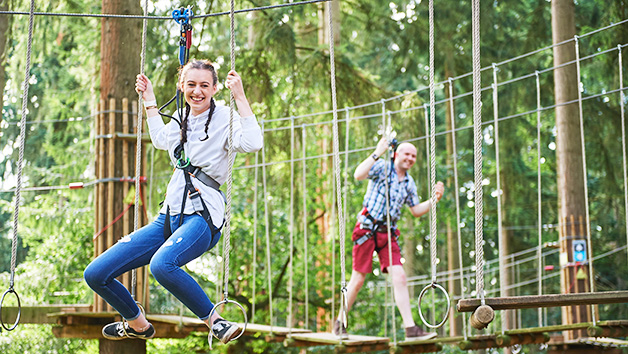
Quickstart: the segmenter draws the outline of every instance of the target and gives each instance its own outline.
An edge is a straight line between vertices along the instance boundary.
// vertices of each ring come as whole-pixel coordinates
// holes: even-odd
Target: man
[[[428,333],[415,324],[412,314],[406,276],[401,263],[400,249],[397,240],[400,231],[395,226],[400,216],[402,206],[407,203],[413,216],[418,217],[427,213],[432,205],[430,200],[420,203],[415,182],[407,172],[416,162],[417,148],[409,142],[400,144],[394,156],[394,169],[391,164],[379,159],[389,148],[389,143],[382,137],[373,154],[364,160],[355,170],[354,177],[358,180],[370,179],[364,199],[362,211],[358,214],[358,221],[352,235],[353,245],[353,271],[347,289],[348,311],[356,300],[357,294],[364,282],[366,276],[372,269],[372,257],[374,250],[378,254],[382,272],[391,274],[394,290],[395,299],[404,323],[406,340],[425,340],[435,337],[437,333]],[[392,266],[389,259],[386,194],[387,182],[388,178],[388,190],[390,209]],[[334,325],[334,333],[343,338],[348,337],[339,315]],[[435,187],[436,200],[440,200],[444,191],[443,182],[438,182]]]

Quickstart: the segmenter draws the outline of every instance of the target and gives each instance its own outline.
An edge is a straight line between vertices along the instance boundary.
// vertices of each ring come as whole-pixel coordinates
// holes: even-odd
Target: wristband
[[[146,109],[155,108],[157,107],[157,103],[156,100],[152,100],[148,101],[144,101],[144,106]]]
[[[372,153],[374,154],[370,156],[376,161],[380,158],[379,157],[376,153]]]

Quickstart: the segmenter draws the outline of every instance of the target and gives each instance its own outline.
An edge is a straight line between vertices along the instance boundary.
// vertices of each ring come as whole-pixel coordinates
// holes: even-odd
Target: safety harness
[[[194,166],[190,163],[189,158],[184,159],[182,155],[183,149],[182,144],[175,148],[174,154],[177,159],[176,168],[181,169],[184,175],[186,184],[183,193],[178,227],[182,225],[184,216],[184,211],[187,199],[189,198],[195,211],[200,214],[207,223],[210,228],[212,238],[217,234],[219,234],[224,224],[224,219],[220,227],[216,228],[213,223],[211,216],[205,203],[202,198],[199,190],[192,184],[192,178],[195,178],[207,186],[216,190],[225,198],[224,194],[220,190],[220,184],[211,177],[202,171],[201,168]],[[170,206],[166,207],[166,215],[164,227],[164,238],[168,239],[172,234],[170,223]]]
[[[360,214],[364,216],[371,222],[371,227],[370,231],[360,238],[358,240],[354,241],[354,245],[360,245],[370,239],[373,239],[375,243],[375,251],[378,253],[387,246],[388,241],[380,247],[378,244],[376,236],[377,232],[387,232],[387,223],[383,220],[378,220],[373,217],[368,211],[365,206]],[[395,154],[398,146],[398,141],[393,137],[390,141],[389,145],[392,149],[392,154],[390,170],[388,174],[387,178],[391,179],[392,170],[394,167]],[[391,233],[396,239],[398,238],[396,232],[396,226],[390,227]]]
[[[366,208],[363,208],[361,215],[364,215],[370,222],[371,220],[372,225],[368,233],[367,233],[357,240],[353,241],[354,245],[361,245],[370,239],[373,239],[375,246],[375,251],[378,253],[387,246],[388,241],[379,247],[376,235],[379,232],[386,232],[387,224],[382,220],[377,220],[370,214]],[[392,226],[390,229],[393,236],[397,239],[396,230],[396,226]]]

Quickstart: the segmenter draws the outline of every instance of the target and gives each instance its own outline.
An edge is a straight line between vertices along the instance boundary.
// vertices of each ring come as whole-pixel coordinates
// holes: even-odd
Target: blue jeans
[[[220,238],[219,231],[213,238],[208,224],[199,214],[184,215],[183,224],[179,227],[179,215],[170,216],[172,234],[166,241],[163,234],[165,214],[160,214],[155,221],[123,238],[91,262],[84,271],[84,278],[88,285],[122,315],[127,320],[135,320],[140,314],[140,310],[128,290],[115,278],[133,269],[150,264],[150,270],[155,279],[202,320],[207,319],[214,306],[199,284],[189,274],[180,268],[215,246]]]

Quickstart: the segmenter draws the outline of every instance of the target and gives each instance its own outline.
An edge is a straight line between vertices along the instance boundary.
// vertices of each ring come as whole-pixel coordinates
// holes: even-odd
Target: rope
[[[460,279],[461,298],[465,298],[464,275],[463,265],[464,261],[462,253],[462,246],[460,225],[461,225],[459,198],[459,186],[458,177],[457,158],[458,160],[455,127],[455,114],[453,96],[453,80],[449,78],[450,113],[452,132],[451,131],[452,138],[452,155],[454,178],[454,190],[455,194],[456,216],[458,251]],[[463,336],[466,341],[468,337],[467,328],[466,313],[462,313],[463,317]]]
[[[482,175],[482,142],[481,125],[482,121],[481,114],[481,100],[480,45],[480,0],[472,0],[472,38],[473,72],[473,120],[474,142],[474,153],[475,187],[474,191],[475,209],[475,233],[476,263],[476,288],[477,296],[481,298],[484,305],[484,279],[483,268],[484,262],[483,239],[483,204]]]
[[[507,270],[505,265],[507,261],[506,260],[507,250],[504,243],[503,226],[501,191],[501,185],[499,139],[499,128],[498,119],[499,115],[498,92],[498,84],[497,75],[498,69],[497,65],[493,62],[493,103],[494,125],[494,137],[496,168],[496,183],[497,197],[498,241],[499,267],[500,296],[504,297],[507,296],[507,289],[506,274]],[[506,321],[508,313],[512,313],[512,311],[507,310],[500,312],[501,320],[501,327],[502,335],[508,328],[508,324]]]
[[[252,299],[251,322],[255,323],[256,297],[256,284],[257,256],[257,246],[258,224],[258,172],[259,170],[256,166],[255,170],[254,189],[254,202],[253,206],[254,214],[254,218],[253,225],[254,223],[253,242],[253,270]],[[258,162],[259,153],[257,151],[255,154],[255,166]]]
[[[34,16],[34,0],[30,1],[30,11],[28,29],[28,35],[24,82],[23,83],[23,97],[21,110],[20,127],[20,137],[17,178],[17,182],[15,190],[15,201],[13,223],[13,233],[11,251],[10,276],[10,280],[8,292],[14,292],[13,287],[14,287],[15,271],[17,259],[18,228],[19,224],[19,209],[21,197],[20,193],[22,184],[23,165],[26,134],[26,123],[30,74]]]
[[[430,112],[430,144],[429,148],[430,156],[430,174],[429,178],[430,184],[430,201],[431,205],[430,212],[430,246],[432,277],[432,282],[436,284],[437,252],[437,246],[436,213],[437,201],[435,191],[435,183],[436,185],[435,172],[436,167],[435,160],[436,157],[435,152],[435,103],[434,76],[435,74],[434,65],[434,7],[433,0],[429,0],[429,86]]]
[[[336,194],[336,203],[338,211],[338,219],[340,250],[341,284],[341,311],[343,315],[344,324],[346,325],[346,313],[347,307],[346,290],[345,241],[345,216],[343,212],[343,205],[340,172],[341,168],[339,152],[338,114],[336,93],[335,68],[334,36],[333,21],[333,15],[331,9],[331,1],[328,7],[329,31],[330,67],[330,74],[332,101],[333,123],[333,147]]]
[[[290,212],[289,231],[290,229],[289,238],[290,236],[289,245],[289,264],[290,262],[288,289],[289,296],[288,319],[288,335],[291,335],[292,331],[293,315],[293,300],[294,256],[294,183],[294,161],[291,161],[290,166],[291,175],[290,182]],[[294,119],[291,122],[291,152],[290,150],[291,159],[294,160],[295,140],[294,133]]]
[[[578,84],[578,100],[579,114],[582,154],[583,177],[584,183],[585,210],[586,222],[586,228],[587,250],[589,262],[588,266],[590,291],[593,292],[594,288],[592,246],[590,227],[589,196],[588,195],[587,170],[584,125],[582,102],[582,93],[580,89],[581,79],[579,46],[578,35],[574,36],[575,43],[576,65]],[[595,305],[591,305],[592,325],[596,326],[596,309]]]
[[[230,99],[229,97],[230,107],[229,132],[228,139],[228,166],[227,189],[226,198],[227,196],[227,201],[225,213],[225,231],[223,241],[223,255],[224,265],[223,284],[224,282],[223,291],[224,299],[228,299],[228,284],[230,269],[229,265],[230,261],[230,243],[232,196],[233,167],[234,159],[233,136],[234,106],[234,97],[233,92],[230,92]],[[235,33],[234,10],[235,7],[234,0],[230,0],[230,51],[231,71],[235,71]]]
[[[153,16],[129,15],[107,14],[74,13],[73,13],[36,12],[34,15],[39,16],[49,16],[72,17],[83,17],[106,18],[117,18],[140,19],[163,20],[169,20],[173,18],[170,16]],[[322,2],[328,2],[333,0],[308,0],[299,2],[285,3],[281,4],[264,6],[234,11],[234,13],[244,13],[279,8],[317,3]],[[192,18],[201,18],[221,16],[232,14],[228,11],[195,16]],[[13,15],[26,15],[30,12],[14,11],[0,11],[0,15],[4,14]]]
[[[389,178],[394,167],[392,166],[390,154],[386,152],[385,172],[386,170],[385,184],[386,218],[387,232],[387,238],[389,265],[393,266],[392,247],[392,238],[390,224],[391,226],[390,213],[391,209],[390,202],[390,193]],[[391,126],[390,115],[386,115],[385,102],[382,101],[382,118],[384,135],[389,132],[388,126],[389,128]],[[394,306],[391,306],[392,318],[392,325],[393,343],[395,347],[397,344],[396,321],[396,312]],[[391,288],[391,297],[394,301],[394,284],[392,278],[392,274],[389,273],[389,276]],[[377,238],[377,231],[373,237]],[[388,117],[388,122],[386,121],[386,117]]]
[[[135,196],[134,219],[134,232],[138,230],[139,224],[139,217],[140,213],[139,204],[141,183],[140,185],[142,149],[142,137],[143,115],[142,109],[138,109],[137,114],[137,139],[136,143],[135,180]],[[140,74],[144,73],[146,49],[147,21],[144,18],[142,28],[142,39],[140,59]],[[134,267],[132,271],[131,294],[134,300],[136,296],[137,278],[137,271]],[[143,108],[143,96],[141,92],[138,95],[138,106]],[[148,5],[148,0],[144,0],[144,14],[146,17]]]
[[[624,106],[623,79],[623,66],[621,46],[619,44],[618,47],[619,82],[620,88],[620,102],[622,141],[623,166],[624,180],[624,194],[625,202],[626,224],[627,230],[628,228],[628,176],[626,160],[626,143],[625,120]],[[627,232],[627,246],[628,244],[628,231]]]
[[[537,70],[536,76],[537,102],[537,196],[538,212],[537,216],[538,232],[538,247],[537,254],[538,260],[537,271],[537,275],[539,279],[538,286],[538,292],[539,296],[543,294],[543,288],[542,275],[543,269],[542,246],[543,246],[542,239],[542,211],[541,172],[541,106],[541,92],[539,75]],[[543,327],[543,308],[538,308],[538,323],[539,327]]]
[[[305,127],[302,127],[302,151],[303,155],[302,166],[303,198],[303,222],[304,244],[304,272],[305,278],[304,282],[305,288],[305,328],[308,328],[309,318],[309,300],[308,277],[308,265],[309,261],[308,252],[308,238],[307,209],[307,205],[306,160],[306,131]]]
[[[272,274],[271,262],[270,237],[270,223],[268,199],[266,177],[265,148],[263,145],[262,150],[262,177],[263,191],[265,211],[264,210],[265,218],[265,227],[266,249],[266,256],[267,260],[266,264],[267,272],[267,282],[269,298],[270,330],[271,334],[273,331],[273,303],[272,280],[271,282]],[[265,124],[262,121],[262,131]]]

